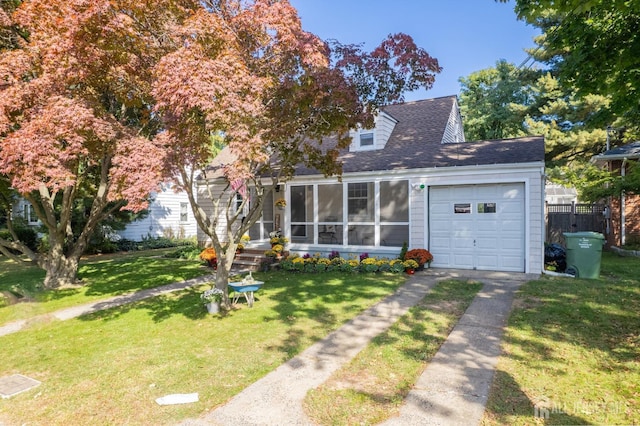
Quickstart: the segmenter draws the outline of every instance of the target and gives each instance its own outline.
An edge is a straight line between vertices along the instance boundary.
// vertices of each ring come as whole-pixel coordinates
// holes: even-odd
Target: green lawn
[[[175,424],[186,418],[196,417],[220,404],[362,311],[393,292],[405,279],[404,274],[353,274],[327,273],[314,275],[271,272],[253,275],[267,283],[259,290],[254,308],[243,306],[223,317],[208,315],[199,298],[201,289],[190,289],[63,322],[37,324],[26,330],[0,338],[0,376],[18,373],[40,380],[43,384],[35,390],[0,401],[0,423],[13,424]],[[199,403],[163,407],[156,405],[155,399],[166,394],[199,392]]]
[[[398,274],[300,274],[272,272],[255,276],[268,283],[259,291],[254,309],[244,306],[223,316],[208,316],[198,297],[202,288],[181,291],[63,322],[40,322],[21,332],[0,337],[0,376],[18,373],[43,381],[37,389],[0,401],[0,424],[175,424],[211,410],[397,288],[406,278]],[[587,280],[546,276],[523,285],[516,298],[483,424],[639,424],[640,416],[640,259],[603,254],[601,279]],[[329,424],[348,424],[351,419],[366,423],[401,403],[402,397],[476,290],[450,284],[438,286],[431,300],[413,309],[335,377],[342,382],[366,375],[366,383],[358,382],[349,390],[336,390],[330,381],[309,399],[307,407],[319,421]],[[34,294],[33,312],[42,312],[159,284],[162,279],[175,280],[175,276],[202,273],[197,263],[135,256],[94,259],[83,263],[82,275],[88,284],[83,288]],[[37,282],[39,272],[1,263],[0,284],[5,288]],[[166,394],[199,392],[199,403],[161,407],[154,400]],[[330,404],[341,410],[324,417]],[[2,307],[0,318],[10,317],[4,312],[15,307]],[[362,408],[364,418],[355,412]]]
[[[210,273],[209,269],[201,267],[199,262],[165,258],[161,257],[162,254],[175,249],[163,249],[116,255],[93,256],[81,261],[79,277],[85,283],[82,287],[43,291],[39,289],[44,278],[44,271],[36,266],[25,266],[0,255],[0,291],[7,291],[24,296],[22,302],[9,306],[0,307],[0,325],[11,321],[30,318],[60,309],[139,290],[185,280]]]
[[[525,284],[518,295],[505,337],[503,355],[500,360],[485,416],[483,425],[526,425],[536,423],[543,424],[639,424],[640,418],[640,259],[619,257],[610,253],[603,253],[601,277],[596,280],[548,277]]]

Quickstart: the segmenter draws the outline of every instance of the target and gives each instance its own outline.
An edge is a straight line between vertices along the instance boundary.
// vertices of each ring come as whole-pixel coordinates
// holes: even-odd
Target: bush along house
[[[451,96],[386,106],[377,114],[374,128],[353,130],[351,148],[342,152],[339,159],[343,164],[343,176],[328,178],[314,170],[299,167],[293,180],[278,185],[265,199],[262,216],[250,230],[251,243],[268,248],[270,235],[279,230],[289,241],[287,248],[290,252],[327,255],[336,251],[344,257],[366,253],[370,256],[395,258],[405,242],[410,249],[427,248],[433,255],[432,267],[540,273],[544,267],[544,139],[536,137],[466,142],[456,96]],[[203,178],[197,194],[202,206],[207,196]],[[206,235],[199,230],[199,240],[206,241]]]

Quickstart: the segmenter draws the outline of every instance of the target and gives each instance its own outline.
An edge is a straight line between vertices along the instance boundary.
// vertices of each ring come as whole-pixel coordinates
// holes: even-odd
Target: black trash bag
[[[564,247],[559,244],[555,243],[545,244],[545,269],[550,270],[554,270],[557,272],[564,272],[566,268],[566,251]]]

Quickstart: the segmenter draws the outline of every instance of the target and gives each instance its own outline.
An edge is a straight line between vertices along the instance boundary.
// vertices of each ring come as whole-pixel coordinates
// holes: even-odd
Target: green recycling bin
[[[600,276],[601,257],[602,250],[605,240],[604,235],[596,232],[578,232],[574,233],[564,233],[566,244],[566,272],[579,278],[596,279]]]

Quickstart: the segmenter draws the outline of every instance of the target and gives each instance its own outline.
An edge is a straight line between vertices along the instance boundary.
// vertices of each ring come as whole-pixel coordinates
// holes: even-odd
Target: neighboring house
[[[619,197],[611,197],[609,204],[608,223],[608,229],[607,244],[615,246],[622,246],[631,242],[640,242],[640,195],[628,194],[623,194]],[[608,170],[616,172],[623,176],[626,174],[630,162],[640,160],[640,140],[626,145],[610,149],[601,154],[594,156],[591,161],[596,164],[607,168]]]
[[[197,235],[197,225],[190,206],[186,192],[175,192],[171,185],[167,184],[162,184],[162,190],[151,194],[152,201],[150,203],[148,210],[148,215],[141,219],[129,223],[124,230],[117,232],[120,237],[135,241],[139,241],[145,238],[150,237],[189,238]]]
[[[578,202],[578,198],[576,189],[572,187],[566,187],[562,185],[553,183],[547,183],[545,187],[545,201],[549,204],[570,204]]]
[[[175,192],[170,184],[162,184],[162,191],[151,194],[152,200],[149,205],[148,215],[141,219],[129,223],[123,231],[117,231],[117,238],[124,238],[135,241],[140,241],[144,238],[152,237],[189,238],[197,236],[197,224],[192,212],[186,192]],[[41,226],[41,223],[35,213],[33,206],[23,198],[18,198],[13,210],[13,217],[19,217],[24,219],[26,224],[33,227]]]
[[[362,129],[352,132],[353,141],[349,150],[345,150],[339,158],[343,163],[342,178],[326,178],[315,170],[299,168],[294,179],[277,187],[275,192],[267,197],[262,217],[251,230],[252,243],[267,242],[271,231],[279,229],[291,240],[288,249],[301,254],[328,253],[335,250],[345,257],[366,252],[371,256],[396,257],[405,243],[411,248],[427,248],[434,256],[433,267],[540,273],[543,269],[544,233],[544,141],[542,137],[472,142],[465,142],[456,96],[452,96],[387,106],[378,115],[374,129]],[[198,190],[199,204],[206,204],[206,193],[202,183]],[[283,211],[276,207],[275,200],[284,197],[287,203]],[[199,241],[204,242],[206,236],[199,230]]]
[[[37,227],[41,225],[39,219],[35,213],[34,207],[26,200],[19,197],[13,209],[13,213],[12,217],[19,217],[24,219],[25,223],[31,227]]]

